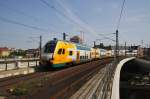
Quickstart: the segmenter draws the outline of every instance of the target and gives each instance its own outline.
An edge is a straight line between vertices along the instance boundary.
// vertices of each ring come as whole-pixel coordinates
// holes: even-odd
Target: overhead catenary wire
[[[10,7],[6,5],[0,4],[1,5],[1,7],[7,8],[5,8],[17,14],[27,17],[35,21],[41,21],[41,19],[37,17],[28,14],[20,10]],[[65,17],[66,19],[68,19],[69,21],[71,21],[72,23],[74,22],[72,22],[74,20],[70,19],[66,15],[60,11],[57,8],[50,4],[47,1],[44,0],[39,0],[49,7],[55,10],[58,13]],[[50,26],[54,27],[51,24]],[[42,20],[42,22],[44,21]],[[14,22],[13,23],[14,24]],[[16,24],[16,22],[15,23]],[[77,23],[76,24],[77,25]],[[8,21],[8,20],[7,20]],[[11,20],[12,21],[12,20]],[[12,22],[11,23],[12,23]],[[18,22],[17,22],[18,23]],[[44,23],[45,23],[45,22]],[[48,23],[47,23],[48,24]],[[22,24],[23,25],[23,24]],[[24,25],[25,25],[25,24]],[[78,26],[79,26],[79,25]]]
[[[106,34],[99,33],[99,35],[114,35],[114,33],[104,33]]]
[[[0,8],[1,7],[5,8],[15,13],[26,17],[31,19],[36,22],[39,21],[39,22],[43,22],[45,24],[49,25],[53,28],[56,28],[51,24],[38,17],[36,17],[32,15],[30,15],[20,10],[10,7],[9,6],[0,4]]]
[[[127,0],[123,0],[123,3],[122,4],[120,13],[119,18],[117,24],[117,29],[115,30],[118,30],[120,25],[121,20],[123,11],[124,9],[125,1]]]
[[[38,30],[44,32],[48,32],[48,30],[38,27],[32,25],[28,25],[23,23],[12,20],[5,18],[0,16],[0,20],[4,22],[14,24],[28,28],[35,29],[33,30]]]
[[[46,1],[44,0],[40,0],[43,4],[52,9],[59,14],[68,20],[73,24],[73,21],[76,25],[78,23],[76,23],[71,19],[66,16],[68,15],[66,15],[60,11],[54,6],[50,4]],[[67,35],[69,35],[68,33]],[[63,32],[62,33],[63,35]]]
[[[58,9],[53,5],[44,0],[40,0],[43,4],[52,9],[59,14],[69,21],[72,23],[70,24],[76,25],[76,26],[81,28],[82,29],[83,28],[87,30],[87,28],[86,28],[77,22],[73,20],[73,19],[69,17]],[[86,24],[87,24],[87,23],[86,22]]]
[[[100,35],[104,38],[112,41],[115,42],[115,40],[109,37],[105,36],[105,34],[98,34]],[[106,33],[109,34],[116,34],[114,33]]]
[[[121,5],[121,10],[119,16],[119,18],[117,24],[116,31],[118,31],[120,24],[122,16],[123,10],[124,10],[125,0],[123,0],[122,7]],[[104,37],[106,39],[108,39],[114,42],[117,41],[113,39],[104,35],[105,34],[98,34]],[[115,33],[109,33],[107,34],[105,35],[113,34],[117,34]]]
[[[102,37],[105,39],[107,39],[112,41],[115,42],[115,40],[111,38],[104,36]]]
[[[71,22],[75,22],[74,21],[67,17],[67,15],[66,15],[60,11],[54,6],[49,4],[48,2],[44,0],[39,0],[48,7],[56,11],[56,12],[64,17]],[[77,23],[75,23],[75,24],[76,24]]]
[[[119,45],[118,32],[120,25],[123,12],[125,4],[125,1],[127,0],[123,0],[123,2],[121,6],[121,11],[120,12],[118,21],[116,29],[116,53],[115,51],[117,57],[117,54],[119,54],[117,50],[119,50]]]
[[[60,11],[54,6],[49,4],[48,2],[44,0],[39,0],[48,7],[52,9],[57,12],[57,13],[61,15],[71,22],[75,22],[74,21],[67,17],[67,15],[66,15]],[[75,24],[76,24],[77,23],[75,23]]]
[[[40,0],[41,2],[42,3],[46,6],[50,8],[51,9],[52,9],[57,13],[62,16],[70,22],[71,22],[72,25],[75,25],[81,28],[84,28],[85,30],[85,27],[81,25],[77,22],[72,19],[62,12],[53,5],[44,0]],[[90,38],[89,37],[89,39],[90,39]]]
[[[4,5],[0,4],[0,7],[6,8],[6,9],[10,10],[10,11],[24,16],[34,20],[36,21],[39,20],[35,17],[31,15],[29,15],[24,12],[17,9],[15,9],[11,7]]]

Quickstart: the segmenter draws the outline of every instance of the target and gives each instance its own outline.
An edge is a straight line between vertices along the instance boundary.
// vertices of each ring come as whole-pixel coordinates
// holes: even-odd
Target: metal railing
[[[26,68],[33,66],[38,66],[39,65],[38,61],[39,63],[39,58],[31,58],[17,59],[8,59],[4,58],[6,59],[0,60],[0,71],[5,71],[15,69],[23,68],[24,67],[28,67]]]

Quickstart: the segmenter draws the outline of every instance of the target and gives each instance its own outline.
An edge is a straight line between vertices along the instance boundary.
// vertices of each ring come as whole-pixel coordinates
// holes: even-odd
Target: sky
[[[96,41],[96,44],[99,44],[101,42],[108,45],[113,45],[114,43],[113,41],[104,39],[104,37],[100,34],[102,34],[110,38],[115,39],[115,35],[113,34],[116,30],[119,17],[123,0],[0,0],[0,47],[23,48],[21,49],[36,48],[39,46],[39,36],[42,35],[42,43],[43,45],[48,41],[54,38],[62,39],[62,33],[64,32],[68,34],[67,39],[75,35],[79,35],[80,37],[82,31],[84,34],[84,43],[91,46],[93,45],[93,41]],[[145,46],[150,45],[150,8],[149,3],[150,5],[150,0],[126,0],[119,28],[118,27],[119,33],[119,42],[122,46],[126,41],[128,45],[140,45],[142,40],[143,40]]]

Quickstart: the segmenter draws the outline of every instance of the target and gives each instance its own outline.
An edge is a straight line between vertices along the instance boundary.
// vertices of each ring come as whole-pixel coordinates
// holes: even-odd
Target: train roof
[[[53,39],[55,40],[51,40],[47,42],[53,42],[57,43],[59,41],[70,43],[75,44],[77,47],[77,49],[82,50],[89,50],[93,47],[87,46],[89,45],[79,43],[75,43],[70,41],[65,40],[61,40]]]

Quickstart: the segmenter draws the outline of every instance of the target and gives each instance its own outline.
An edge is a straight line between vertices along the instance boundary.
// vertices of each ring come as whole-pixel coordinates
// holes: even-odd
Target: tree
[[[14,51],[10,53],[9,57],[21,56],[25,57],[26,53],[25,51],[21,50],[17,51]]]
[[[104,48],[103,42],[102,44],[101,42],[99,47],[101,48]]]
[[[112,49],[110,44],[108,47],[108,50],[111,50]]]

